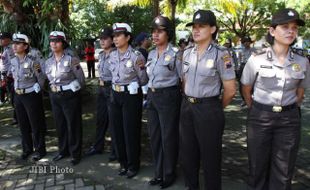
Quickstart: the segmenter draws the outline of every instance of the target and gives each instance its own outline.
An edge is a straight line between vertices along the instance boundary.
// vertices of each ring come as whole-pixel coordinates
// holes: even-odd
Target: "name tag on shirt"
[[[29,63],[27,62],[24,63],[24,68],[28,68],[29,67]]]
[[[272,69],[272,66],[266,65],[260,65],[260,68]]]

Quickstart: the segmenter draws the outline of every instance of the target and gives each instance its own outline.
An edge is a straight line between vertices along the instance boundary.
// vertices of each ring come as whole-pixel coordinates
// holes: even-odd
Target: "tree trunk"
[[[153,12],[153,17],[155,17],[159,15],[160,14],[159,7],[159,0],[152,0]]]
[[[176,10],[177,0],[170,0],[171,10],[171,17],[172,27],[173,37],[171,41],[173,45],[174,44],[175,46],[176,42],[175,44],[176,38],[176,32],[175,28],[176,28],[175,16]]]

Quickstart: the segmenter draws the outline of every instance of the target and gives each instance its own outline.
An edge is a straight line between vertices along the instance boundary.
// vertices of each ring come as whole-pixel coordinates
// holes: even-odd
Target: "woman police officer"
[[[69,46],[66,41],[66,38],[64,33],[60,31],[52,31],[49,37],[50,41],[50,45],[52,52],[51,57],[45,61],[45,72],[49,81],[51,91],[50,94],[50,98],[58,136],[58,145],[59,151],[58,155],[54,157],[54,161],[60,160],[69,155],[71,156],[71,164],[75,165],[79,163],[81,157],[82,135],[81,101],[80,89],[84,86],[85,82],[84,74],[77,58],[65,53],[65,49]]]
[[[181,63],[177,48],[175,48],[168,42],[172,40],[173,35],[171,22],[167,17],[161,16],[157,16],[152,23],[152,38],[156,48],[149,53],[146,66],[149,79],[148,86],[148,103],[147,107],[148,113],[148,123],[151,147],[153,155],[155,168],[155,175],[153,179],[149,181],[150,186],[159,184],[161,188],[165,188],[169,186],[174,182],[176,173],[176,167],[178,155],[178,143],[179,119],[181,99],[180,83]]]
[[[131,27],[125,23],[117,23],[113,24],[113,41],[117,49],[110,53],[110,70],[112,74],[112,88],[111,105],[112,135],[114,133],[117,156],[121,166],[119,173],[119,175],[126,175],[128,179],[134,177],[138,172],[140,165],[140,135],[142,103],[142,92],[140,87],[146,84],[148,80],[144,64],[145,61],[143,55],[138,51],[133,49],[130,44],[132,38]]]
[[[286,190],[291,189],[291,184],[300,138],[300,130],[301,126],[300,115],[298,106],[302,101],[304,93],[304,89],[309,86],[310,82],[309,75],[309,63],[307,59],[293,52],[290,47],[294,42],[297,36],[298,30],[298,26],[302,26],[306,23],[299,18],[299,14],[293,9],[282,9],[273,15],[270,27],[266,39],[271,46],[261,53],[250,57],[244,69],[241,81],[243,85],[243,92],[247,105],[250,109],[248,114],[247,123],[247,139],[250,170],[249,175],[249,189],[258,190]],[[254,92],[253,97],[251,92],[253,88]]]
[[[35,58],[28,54],[30,49],[29,38],[24,34],[15,33],[13,36],[13,46],[12,46],[15,56],[11,60],[11,67],[10,72],[14,79],[14,86],[15,92],[14,101],[16,113],[17,114],[18,126],[20,127],[22,140],[22,146],[23,152],[21,158],[25,159],[32,153],[34,147],[35,154],[31,157],[36,161],[40,159],[46,155],[45,140],[45,134],[46,130],[45,119],[41,90],[44,84],[45,76],[40,67],[40,63]]]
[[[186,25],[192,27],[192,33],[195,45],[185,50],[182,58],[183,70],[184,96],[181,107],[180,124],[180,147],[181,167],[183,170],[185,178],[185,184],[190,190],[199,189],[199,167],[201,158],[204,174],[205,189],[212,190],[221,190],[221,164],[222,142],[222,137],[225,121],[223,108],[229,104],[236,92],[234,67],[232,63],[232,59],[228,51],[213,42],[216,36],[217,31],[216,18],[213,12],[208,10],[200,10],[194,13],[192,22]],[[221,92],[221,86],[223,86],[223,91],[221,101],[218,99]]]

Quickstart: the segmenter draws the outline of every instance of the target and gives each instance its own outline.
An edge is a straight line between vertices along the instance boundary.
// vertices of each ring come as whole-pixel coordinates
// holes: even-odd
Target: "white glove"
[[[138,82],[132,82],[127,86],[128,88],[129,94],[137,94],[138,92],[139,85]]]
[[[78,81],[76,80],[75,80],[70,83],[70,87],[73,92],[75,92],[81,89],[81,87]]]
[[[39,93],[41,89],[39,84],[37,83],[36,82],[33,86],[35,92],[38,93]]]

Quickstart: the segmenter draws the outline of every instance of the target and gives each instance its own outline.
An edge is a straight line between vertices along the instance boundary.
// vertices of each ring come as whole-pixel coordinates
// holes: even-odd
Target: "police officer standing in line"
[[[128,179],[134,177],[138,172],[140,165],[140,135],[142,103],[142,92],[140,87],[146,84],[148,80],[144,65],[145,61],[143,55],[138,51],[133,49],[130,44],[132,40],[132,34],[131,27],[126,23],[114,23],[113,28],[114,36],[113,40],[117,50],[111,52],[110,57],[110,69],[112,73],[112,86],[111,109],[111,115],[113,132],[115,136],[115,141],[118,160],[121,167],[118,174],[122,176],[126,175]]]
[[[69,155],[71,156],[71,164],[74,165],[79,164],[81,156],[82,136],[81,99],[80,89],[85,85],[85,76],[77,58],[65,53],[65,49],[69,46],[66,41],[66,38],[64,33],[60,31],[52,31],[49,37],[50,41],[50,45],[52,52],[52,56],[47,59],[45,65],[45,72],[49,81],[50,89],[51,89],[50,96],[53,114],[54,115],[56,127],[58,135],[58,145],[59,151],[58,155],[53,158],[54,162],[60,160]]]
[[[200,159],[204,173],[204,180],[205,184],[204,189],[209,190],[221,190],[221,184],[222,137],[225,121],[223,110],[231,101],[236,92],[235,75],[232,59],[226,48],[220,47],[213,42],[217,33],[217,27],[216,18],[213,12],[209,10],[199,10],[194,13],[192,22],[187,24],[187,26],[192,26],[192,33],[195,44],[184,52],[182,61],[183,71],[184,95],[181,106],[180,125],[180,149],[181,165],[185,178],[185,184],[189,190],[199,189],[199,177]],[[223,92],[220,101],[221,89],[223,85]]]
[[[2,80],[6,80],[6,84],[7,90],[6,88],[7,93],[10,93],[11,100],[11,104],[13,108],[13,120],[12,125],[17,124],[16,113],[14,103],[14,82],[12,77],[11,74],[9,76],[7,73],[10,69],[10,60],[13,56],[14,58],[14,53],[10,45],[12,39],[12,35],[10,33],[6,32],[2,32],[0,35],[0,44],[3,48],[3,51],[1,55],[2,64],[0,66],[1,78]]]
[[[175,181],[176,173],[176,167],[178,156],[179,145],[178,147],[179,138],[178,138],[181,95],[180,87],[181,69],[180,55],[178,55],[178,49],[169,43],[173,39],[172,25],[169,19],[163,16],[157,16],[152,23],[152,38],[156,48],[149,53],[146,66],[149,80],[148,85],[148,102],[147,106],[148,114],[148,124],[151,147],[153,155],[155,171],[155,175],[153,179],[149,181],[149,185],[160,185],[162,189],[170,186]]]
[[[291,46],[296,38],[298,33],[298,26],[305,26],[305,22],[299,18],[299,14],[293,9],[286,8],[280,10],[273,15],[266,40],[271,46],[264,51],[256,55],[252,55],[249,59],[244,69],[241,81],[243,85],[243,93],[248,107],[250,108],[247,120],[247,142],[249,161],[249,189],[254,190],[287,190],[291,189],[291,183],[300,140],[301,124],[301,116],[298,108],[303,99],[304,93],[304,89],[310,87],[310,71],[308,59],[293,52]],[[254,88],[254,94],[250,93]]]
[[[241,96],[242,100],[241,107],[246,106],[242,92],[242,84],[240,80],[241,80],[242,73],[245,66],[248,60],[252,53],[255,53],[255,49],[251,47],[252,42],[253,43],[252,39],[248,36],[246,36],[241,39],[242,50],[238,55],[237,60],[238,64],[237,77],[239,85],[239,92]]]
[[[25,160],[32,153],[34,148],[35,153],[32,158],[36,161],[39,160],[46,155],[45,140],[46,125],[41,92],[41,88],[44,84],[45,76],[40,66],[40,63],[36,61],[34,57],[30,56],[28,53],[30,49],[28,37],[24,34],[13,34],[13,50],[16,56],[11,59],[11,67],[9,73],[13,75],[15,94],[14,101],[17,117],[19,127],[21,131],[23,154],[22,152],[21,158]]]
[[[100,36],[100,44],[103,51],[99,55],[99,63],[98,67],[99,77],[99,84],[97,102],[97,120],[96,139],[94,144],[86,153],[87,157],[88,156],[96,154],[101,154],[104,148],[105,140],[105,135],[107,130],[111,125],[110,116],[110,107],[111,85],[112,75],[109,69],[110,66],[109,59],[111,51],[113,51],[114,47],[113,40],[113,29],[110,27],[105,27]],[[111,153],[108,161],[112,161],[116,160],[114,140],[112,133],[111,135],[112,140],[111,147]],[[111,126],[110,129],[112,132]]]

